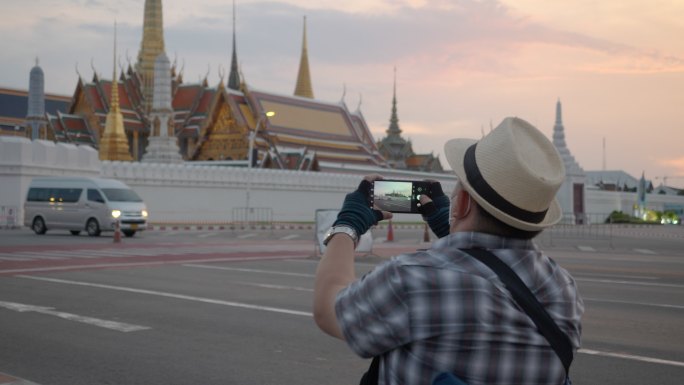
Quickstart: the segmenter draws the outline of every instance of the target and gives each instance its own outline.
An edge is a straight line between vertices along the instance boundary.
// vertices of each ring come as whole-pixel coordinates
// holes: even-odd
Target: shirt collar
[[[528,240],[512,238],[507,238],[491,234],[476,232],[455,232],[434,242],[431,249],[455,248],[466,249],[473,248],[496,249],[538,249],[532,240]]]

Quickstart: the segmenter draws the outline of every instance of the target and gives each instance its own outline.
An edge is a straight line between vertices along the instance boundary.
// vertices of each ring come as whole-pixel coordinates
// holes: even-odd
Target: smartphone
[[[371,188],[370,197],[370,204],[372,208],[395,213],[417,213],[420,206],[419,196],[423,194],[430,196],[432,191],[429,191],[430,182],[422,181],[400,180],[392,180],[384,179],[374,181]]]

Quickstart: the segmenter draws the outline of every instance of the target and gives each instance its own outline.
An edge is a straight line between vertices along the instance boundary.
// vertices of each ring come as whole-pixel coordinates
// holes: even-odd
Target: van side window
[[[92,189],[88,189],[87,192],[87,197],[89,201],[91,201],[103,203],[105,202],[102,196],[98,190]]]
[[[45,202],[49,201],[50,193],[50,189],[46,188],[30,188],[28,193],[27,200],[27,201],[38,202]]]
[[[74,203],[79,201],[83,189],[67,188],[61,188],[59,189],[53,189],[53,191],[56,190],[56,201],[61,202],[70,203]]]
[[[38,202],[53,202],[57,203],[61,202],[68,203],[74,203],[79,201],[83,189],[73,188],[30,188],[27,197],[27,201]]]

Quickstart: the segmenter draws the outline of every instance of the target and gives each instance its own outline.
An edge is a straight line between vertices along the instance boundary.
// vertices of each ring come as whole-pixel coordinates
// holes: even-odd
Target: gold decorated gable
[[[224,100],[220,105],[216,118],[211,121],[206,129],[206,137],[202,143],[196,158],[198,160],[235,160],[246,159],[248,150],[247,128],[237,124],[232,114],[230,107]]]

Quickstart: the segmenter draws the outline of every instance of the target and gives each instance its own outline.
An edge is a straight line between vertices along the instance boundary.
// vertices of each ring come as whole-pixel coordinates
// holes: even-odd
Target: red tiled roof
[[[211,102],[216,91],[213,89],[205,89],[200,100],[200,101],[195,109],[196,114],[197,113],[206,114],[209,108]]]
[[[173,98],[172,106],[174,110],[190,110],[193,106],[197,97],[202,89],[200,85],[194,85],[190,86],[179,86]]]
[[[101,98],[99,92],[97,88],[94,84],[86,84],[84,87],[87,94],[92,104],[94,111],[98,112],[102,112],[106,111]]]

